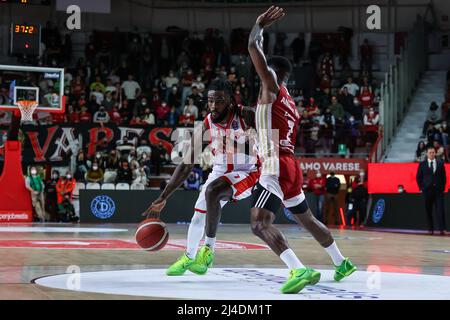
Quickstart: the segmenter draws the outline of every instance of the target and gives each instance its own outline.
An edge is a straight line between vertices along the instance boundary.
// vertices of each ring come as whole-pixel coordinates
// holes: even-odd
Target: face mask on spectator
[[[32,171],[31,169],[31,175],[35,176],[36,174],[37,176],[37,170],[33,169]]]
[[[317,173],[316,176],[317,178],[321,178],[322,174],[321,176],[321,173]]]
[[[99,159],[101,158],[101,154],[96,154],[96,158]]]
[[[70,180],[72,178],[71,174],[67,174],[66,177],[66,178]]]
[[[98,170],[98,166],[93,166],[93,170],[95,171]]]
[[[52,177],[54,180],[58,179],[58,175],[57,174],[53,174]]]
[[[146,154],[142,154],[142,159],[146,159],[147,157],[147,155]]]
[[[398,193],[403,193],[404,191],[405,190],[401,187],[398,188]]]
[[[147,105],[147,101],[146,100],[142,100],[142,105],[145,106]]]

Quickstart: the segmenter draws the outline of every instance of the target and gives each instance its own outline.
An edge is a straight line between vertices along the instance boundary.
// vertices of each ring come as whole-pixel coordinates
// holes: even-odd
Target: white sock
[[[292,249],[288,249],[281,253],[280,256],[281,260],[287,265],[289,269],[296,269],[305,268],[305,267],[301,262],[293,251]]]
[[[333,261],[334,265],[339,266],[344,260],[345,259],[341,253],[335,241],[328,247],[324,249],[329,255]]]
[[[191,222],[189,226],[187,240],[187,247],[186,254],[190,259],[195,259],[201,239],[203,238],[206,221],[206,215],[198,212],[195,212],[192,218]]]
[[[210,238],[206,236],[205,239],[205,245],[209,246],[212,251],[214,251],[216,241],[216,237],[212,238]]]

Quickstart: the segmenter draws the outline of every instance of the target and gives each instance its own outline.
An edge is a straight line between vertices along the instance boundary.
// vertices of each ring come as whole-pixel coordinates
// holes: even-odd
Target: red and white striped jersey
[[[213,156],[213,171],[217,173],[224,173],[236,171],[253,172],[258,170],[257,161],[257,153],[255,145],[256,140],[247,132],[248,128],[243,119],[236,111],[226,125],[217,124],[212,122],[210,113],[204,120],[204,124],[206,131],[206,135],[210,140],[210,146]]]
[[[262,174],[279,175],[279,165],[278,161],[280,155],[293,155],[295,150],[297,131],[300,119],[300,115],[297,110],[295,104],[286,87],[281,85],[276,101],[270,104],[258,104],[255,117],[256,128],[258,135],[258,144],[259,154],[262,164]]]

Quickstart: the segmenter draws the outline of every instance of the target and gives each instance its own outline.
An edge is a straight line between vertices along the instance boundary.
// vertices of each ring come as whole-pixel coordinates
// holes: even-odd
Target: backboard
[[[61,113],[65,111],[64,80],[64,69],[60,68],[51,68],[27,66],[5,65],[0,65],[0,110],[6,110],[11,111],[18,110],[17,101],[26,100],[38,101],[37,112]]]

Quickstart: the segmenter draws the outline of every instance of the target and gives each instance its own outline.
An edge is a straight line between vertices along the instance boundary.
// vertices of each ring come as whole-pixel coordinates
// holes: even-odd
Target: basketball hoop
[[[38,106],[38,102],[37,101],[27,100],[23,100],[21,101],[17,101],[17,104],[20,110],[21,116],[21,120],[22,122],[29,121],[33,121],[33,116],[34,112]]]

